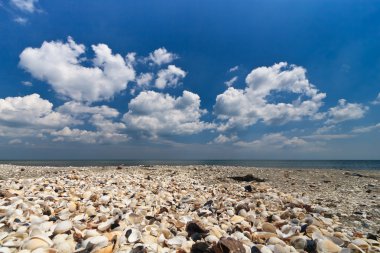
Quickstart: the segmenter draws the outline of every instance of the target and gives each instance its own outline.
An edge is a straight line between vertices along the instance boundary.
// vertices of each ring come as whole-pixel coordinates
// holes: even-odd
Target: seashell
[[[240,223],[244,221],[244,217],[236,215],[234,215],[230,220],[232,224],[235,224]]]
[[[302,250],[306,248],[307,242],[307,238],[301,237],[296,236],[296,237],[291,238],[290,243],[295,249]]]
[[[71,212],[75,212],[77,208],[77,204],[76,206],[75,202],[69,202],[68,206],[68,210]]]
[[[369,244],[365,241],[362,239],[357,238],[357,239],[354,240],[350,243],[354,244],[360,248],[364,250],[367,250],[369,248]]]
[[[7,237],[9,234],[8,232],[0,232],[0,241]]]
[[[180,246],[186,242],[186,237],[182,236],[176,236],[170,239],[166,240],[166,244],[170,246]]]
[[[39,248],[35,250],[34,249],[32,253],[58,253],[58,250],[53,248]],[[61,252],[64,253],[66,252]]]
[[[351,250],[351,252],[358,253],[364,253],[365,251],[363,250],[358,246],[352,243],[351,243],[349,244],[348,244],[347,248]]]
[[[279,244],[275,244],[277,245],[274,245],[273,249],[273,253],[290,253],[290,247],[286,245],[284,246]]]
[[[12,252],[9,248],[5,247],[0,247],[0,253],[12,253]]]
[[[32,237],[23,244],[22,248],[25,249],[32,251],[39,248],[48,248],[52,246],[53,244],[53,242],[48,237],[44,236],[35,236],[33,237]]]
[[[267,240],[267,244],[270,245],[276,245],[278,244],[282,246],[286,246],[286,243],[280,239],[276,237],[271,237]]]
[[[99,231],[103,232],[109,229],[113,223],[113,222],[112,218],[111,220],[108,220],[99,224],[97,228]]]
[[[213,246],[213,251],[214,249],[215,253],[244,253],[247,251],[246,250],[241,242],[229,237],[228,238],[222,237],[218,242],[217,244]]]
[[[141,234],[139,230],[135,229],[131,229],[127,230],[125,235],[128,241],[128,242],[133,243],[134,243],[140,240],[141,238]]]
[[[214,243],[216,244],[219,240],[216,236],[212,235],[209,235],[205,237],[205,241],[209,243],[214,244]]]
[[[86,249],[94,249],[95,247],[98,248],[102,248],[108,246],[108,244],[109,242],[107,237],[103,236],[94,236],[96,237],[91,237],[82,242],[82,246]]]
[[[276,231],[276,227],[273,224],[269,223],[265,222],[267,223],[263,223],[262,226],[262,230],[266,232],[274,233],[275,235]]]
[[[67,220],[64,221],[60,222],[59,222],[55,228],[54,230],[54,234],[61,234],[66,232],[72,229],[73,225],[71,221]]]
[[[104,195],[100,197],[99,200],[100,203],[105,205],[109,203],[111,199],[109,195]]]
[[[340,247],[331,241],[332,240],[326,239],[317,239],[316,245],[317,243],[317,248],[316,248],[318,253],[338,253],[341,251],[341,247]]]
[[[128,221],[132,224],[140,224],[142,221],[144,217],[136,214],[134,213],[130,213],[128,216]]]
[[[112,253],[114,249],[114,245],[112,244],[110,245],[109,245],[105,247],[92,251],[94,253]]]
[[[86,213],[89,217],[96,216],[97,214],[96,208],[92,206],[90,206],[86,208]]]

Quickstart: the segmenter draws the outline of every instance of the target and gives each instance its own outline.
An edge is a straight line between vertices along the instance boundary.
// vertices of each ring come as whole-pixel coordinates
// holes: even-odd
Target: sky
[[[339,0],[282,1],[221,0],[141,0],[137,1],[121,0],[98,1],[82,0],[0,0],[0,159],[380,159],[380,3],[376,1]]]

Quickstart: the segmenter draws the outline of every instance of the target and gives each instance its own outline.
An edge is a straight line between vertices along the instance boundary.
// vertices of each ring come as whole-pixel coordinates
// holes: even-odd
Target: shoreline
[[[118,207],[122,203],[120,195],[127,195],[134,191],[129,185],[135,185],[136,191],[131,200],[142,201],[147,205],[145,198],[154,198],[162,192],[169,192],[172,199],[179,200],[178,196],[184,198],[188,195],[196,195],[201,206],[211,199],[216,202],[215,196],[222,198],[228,196],[236,201],[232,203],[236,210],[236,204],[246,201],[251,202],[261,198],[260,203],[266,203],[265,211],[273,215],[283,213],[286,205],[278,204],[288,202],[288,209],[300,201],[305,202],[301,205],[303,215],[313,214],[317,218],[327,222],[323,227],[329,231],[328,226],[332,231],[344,233],[353,240],[358,237],[366,237],[370,234],[378,237],[380,230],[380,171],[368,170],[314,169],[276,169],[244,167],[196,165],[192,166],[124,166],[118,168],[114,166],[104,167],[52,167],[0,165],[1,174],[0,179],[2,192],[11,190],[18,193],[13,197],[24,196],[29,189],[16,189],[22,185],[27,184],[37,192],[37,198],[31,202],[36,204],[38,199],[46,198],[45,194],[56,195],[51,190],[64,181],[66,183],[59,188],[68,196],[71,191],[82,195],[86,189],[104,196],[111,195],[111,200],[104,204],[105,208],[115,208],[114,197]],[[256,207],[251,206],[246,212],[254,212],[258,224],[252,226],[259,231],[250,231],[250,241],[243,246],[253,247],[252,243],[261,247],[268,246],[266,241],[254,240],[252,236],[262,232],[260,227],[267,218],[261,219]],[[180,219],[179,215],[192,217],[202,221],[203,226],[210,227],[202,216],[194,217],[194,213],[184,213],[182,209],[172,210],[164,203],[169,212],[164,212],[172,218]],[[244,181],[237,181],[230,177],[243,177],[250,174],[266,182]],[[83,204],[83,196],[77,196],[74,213],[78,214],[82,211],[77,207]],[[226,213],[227,217],[236,217],[244,224],[246,218],[238,213]],[[155,216],[159,210],[149,205],[147,214]],[[165,241],[160,247],[171,249],[178,248]],[[189,251],[191,241],[187,239],[181,243],[187,244],[185,251]],[[62,206],[61,198],[53,199],[52,207],[59,202]],[[8,201],[6,196],[0,196],[0,202],[4,203]],[[123,210],[123,220],[128,216],[128,210]],[[252,193],[243,190],[247,186],[252,187]],[[225,231],[218,234],[231,236],[233,234]],[[289,241],[285,240],[277,232],[277,236],[289,245]],[[268,203],[268,198],[274,198],[275,204]],[[180,227],[176,233],[181,234],[185,228]],[[121,248],[131,246],[119,242]],[[105,214],[105,220],[111,219],[110,214]],[[215,225],[224,224],[225,220],[219,221]],[[106,228],[105,232],[109,233],[114,231]],[[42,183],[48,190],[39,187]],[[350,244],[338,246],[346,248]],[[222,214],[230,211],[223,209]],[[130,209],[135,213],[140,210]],[[76,242],[76,247],[83,246]],[[193,187],[197,188],[199,192],[194,191]],[[298,217],[300,222],[306,221]],[[124,224],[124,228],[132,224]],[[177,237],[173,235],[168,240]],[[76,216],[71,214],[70,219]],[[62,205],[71,203],[67,201]],[[143,191],[148,191],[144,196]]]

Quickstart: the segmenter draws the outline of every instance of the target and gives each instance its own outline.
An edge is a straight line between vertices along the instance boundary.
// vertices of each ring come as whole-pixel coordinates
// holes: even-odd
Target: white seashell
[[[214,243],[216,244],[219,240],[216,236],[212,235],[207,235],[209,236],[205,237],[205,241],[211,243],[211,244]]]
[[[320,253],[338,253],[341,251],[341,247],[340,247],[334,243],[330,240],[326,239],[317,239],[317,252]]]
[[[181,216],[179,219],[179,221],[185,224],[186,224],[194,219],[191,218],[193,217],[187,216]]]
[[[0,241],[7,237],[9,234],[10,233],[5,232],[1,232],[0,235]]]
[[[53,243],[50,239],[50,238],[43,236],[36,236],[32,237],[23,244],[22,248],[25,249],[32,251],[39,248],[48,248],[52,246],[53,244]]]
[[[12,253],[12,252],[9,248],[5,247],[0,247],[0,253]]]
[[[96,237],[91,237],[83,241],[82,245],[85,249],[86,248],[90,247],[95,246],[100,248],[105,247],[108,245],[108,238],[104,236],[94,236]]]
[[[133,243],[134,243],[140,240],[141,238],[141,234],[139,230],[135,229],[131,229],[131,231],[128,237],[128,242]]]
[[[182,236],[176,236],[170,239],[166,240],[166,244],[172,246],[180,246],[186,242],[186,237]]]
[[[99,231],[103,232],[109,229],[111,226],[113,222],[112,218],[111,220],[108,220],[99,224],[97,228]]]
[[[72,229],[73,225],[71,221],[65,220],[66,221],[59,222],[55,228],[54,231],[55,234],[61,234],[66,232]]]
[[[85,234],[84,237],[86,239],[92,237],[99,236],[101,235],[98,231],[94,229],[89,229],[91,230],[85,230],[84,233]]]
[[[100,197],[99,202],[102,204],[108,204],[109,203],[111,198],[110,197],[109,195],[102,195],[104,196]]]
[[[231,216],[231,220],[230,218],[231,223],[235,224],[240,223],[244,221],[244,217],[236,215],[232,217]]]

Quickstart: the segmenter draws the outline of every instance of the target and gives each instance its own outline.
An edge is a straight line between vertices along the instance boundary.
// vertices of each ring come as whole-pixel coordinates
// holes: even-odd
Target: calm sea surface
[[[61,167],[72,166],[106,166],[129,165],[206,165],[238,166],[250,167],[277,168],[309,168],[332,169],[357,169],[376,170],[380,170],[380,160],[35,160],[31,161],[21,160],[8,160],[10,161],[2,160],[0,164],[28,165],[41,166],[57,166]]]

